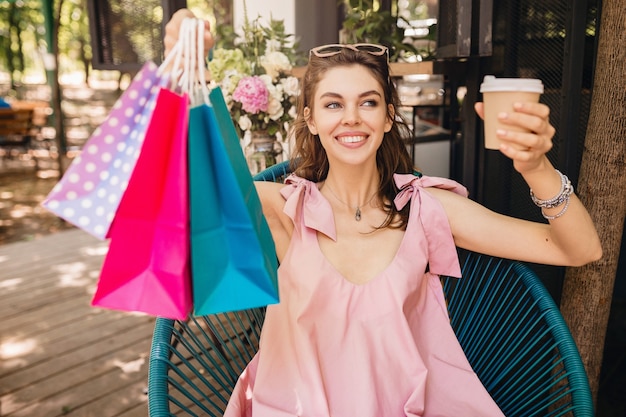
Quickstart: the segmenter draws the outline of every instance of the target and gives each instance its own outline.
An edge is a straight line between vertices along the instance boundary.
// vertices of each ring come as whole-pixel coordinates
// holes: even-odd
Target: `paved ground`
[[[108,244],[80,230],[74,229],[46,235],[32,240],[0,245],[0,416],[13,417],[141,417],[148,415],[147,398],[148,359],[154,323],[154,319],[147,316],[91,307],[90,303]]]
[[[16,242],[31,240],[52,233],[71,228],[71,226],[43,208],[40,204],[57,181],[59,177],[40,178],[32,167],[8,169],[0,167],[0,245]]]

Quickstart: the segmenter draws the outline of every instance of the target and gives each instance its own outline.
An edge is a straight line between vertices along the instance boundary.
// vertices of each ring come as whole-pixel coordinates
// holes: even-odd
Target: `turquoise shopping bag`
[[[261,204],[248,168],[230,115],[220,89],[216,87],[209,95],[211,105],[203,104],[190,109],[188,154],[189,178],[191,258],[194,313],[200,315],[239,310],[271,304],[278,302],[277,263],[275,248],[268,225],[262,213]]]

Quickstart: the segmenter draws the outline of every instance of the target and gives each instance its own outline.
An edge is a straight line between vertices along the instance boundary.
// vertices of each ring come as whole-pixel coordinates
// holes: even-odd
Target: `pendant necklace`
[[[354,217],[356,221],[360,221],[362,217],[361,212],[361,208],[359,207],[363,207],[371,203],[371,202],[375,196],[376,196],[377,192],[374,192],[367,202],[364,203],[355,207],[355,213]],[[341,200],[334,192],[330,186],[326,183],[325,184],[331,193],[336,200],[343,204],[352,209],[353,207]]]

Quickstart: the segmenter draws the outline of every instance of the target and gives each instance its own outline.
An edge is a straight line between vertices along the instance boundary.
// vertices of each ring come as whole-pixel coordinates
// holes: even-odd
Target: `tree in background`
[[[561,310],[571,330],[580,352],[588,374],[593,396],[597,399],[604,344],[619,256],[626,211],[626,107],[626,32],[626,9],[622,0],[603,0],[593,92],[582,163],[579,177],[578,192],[596,224],[603,246],[604,255],[601,260],[580,268],[567,268],[561,301]]]
[[[26,83],[26,74],[29,69],[43,67],[37,62],[38,54],[37,46],[41,38],[40,36],[43,19],[40,11],[41,5],[40,0],[32,0],[16,2],[4,0],[0,0],[0,69],[8,74],[10,81],[10,89],[14,90],[18,84]]]
[[[58,30],[58,39],[59,49],[62,60],[61,66],[72,71],[80,69],[84,72],[84,78],[88,83],[91,66],[91,49],[89,31],[89,24],[86,0],[61,0],[59,17]]]
[[[45,73],[40,51],[45,50],[45,31],[41,0],[28,0],[16,1],[0,0],[0,67],[0,71],[7,73],[10,79],[10,89],[14,90],[20,84],[37,82],[44,79]],[[64,71],[74,71],[82,68],[88,76],[91,56],[86,0],[56,0],[54,5],[55,27],[58,32],[53,35],[58,41],[59,60]],[[33,76],[27,79],[27,75]]]

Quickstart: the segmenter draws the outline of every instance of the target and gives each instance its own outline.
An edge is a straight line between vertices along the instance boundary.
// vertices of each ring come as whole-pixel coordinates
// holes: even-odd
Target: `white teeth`
[[[363,136],[346,136],[338,138],[340,139],[338,140],[343,143],[354,143],[359,142],[365,139],[365,137]]]

